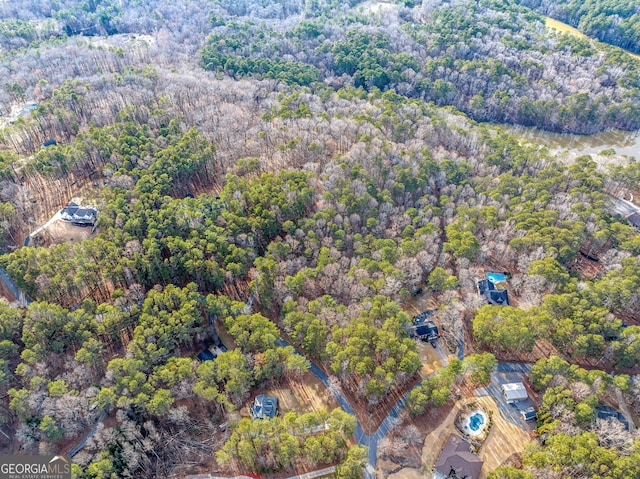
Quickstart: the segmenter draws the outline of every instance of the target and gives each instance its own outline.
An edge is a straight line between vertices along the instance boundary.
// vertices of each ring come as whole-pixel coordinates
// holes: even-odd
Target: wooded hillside
[[[493,477],[533,477],[574,471],[567,448],[588,448],[595,456],[591,462],[580,455],[582,477],[629,478],[640,442],[628,433],[613,434],[594,420],[594,407],[624,393],[633,408],[638,403],[640,236],[612,207],[612,192],[637,191],[638,162],[609,153],[577,157],[557,156],[544,147],[524,143],[491,121],[582,133],[640,126],[640,63],[615,47],[600,46],[546,30],[540,15],[512,1],[449,2],[225,1],[134,2],[133,1],[0,2],[1,87],[0,172],[0,266],[32,302],[25,308],[0,302],[0,452],[67,453],[95,426],[95,432],[73,459],[77,479],[182,477],[191,473],[239,474],[273,472],[289,475],[337,464],[337,478],[359,477],[369,458],[353,436],[358,426],[371,437],[393,404],[421,379],[422,363],[415,340],[408,337],[409,304],[429,304],[442,331],[442,351],[468,356],[454,360],[414,388],[405,404],[413,417],[450,403],[455,381],[485,385],[498,361],[536,362],[530,380],[542,398],[537,444],[523,455],[524,470],[497,471]],[[275,419],[252,423],[247,408],[255,395],[313,373],[329,393],[356,405],[357,419],[341,410],[283,411]],[[97,229],[84,240],[25,245],[25,235],[49,219],[73,197],[88,190],[99,211]],[[487,305],[477,283],[489,269],[508,275],[510,306]],[[207,349],[214,359],[197,357]]]

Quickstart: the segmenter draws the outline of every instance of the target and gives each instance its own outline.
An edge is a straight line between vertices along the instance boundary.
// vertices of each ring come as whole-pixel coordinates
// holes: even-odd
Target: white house
[[[81,206],[72,201],[67,204],[60,212],[62,220],[70,222],[74,225],[79,226],[94,226],[96,222],[98,210],[92,206],[81,207]]]
[[[528,399],[528,394],[524,385],[522,382],[517,382],[515,383],[508,383],[502,385],[502,389],[505,399],[507,403],[511,403]]]

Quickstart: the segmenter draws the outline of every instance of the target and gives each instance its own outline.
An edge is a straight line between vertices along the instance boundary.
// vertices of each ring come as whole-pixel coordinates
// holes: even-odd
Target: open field
[[[281,383],[271,388],[256,390],[252,396],[252,400],[257,394],[263,394],[277,397],[278,401],[278,413],[283,414],[292,411],[298,413],[305,413],[318,411],[325,408],[329,411],[339,407],[338,403],[327,389],[317,377],[310,373],[306,373],[301,379],[292,379],[286,378],[281,381]],[[242,408],[241,413],[244,416],[250,416],[248,406]]]
[[[492,418],[493,423],[488,436],[480,450],[478,455],[485,462],[479,477],[481,479],[486,478],[489,472],[503,464],[514,454],[521,454],[525,447],[532,439],[529,432],[522,429],[503,419],[497,412],[498,408],[494,399],[488,396],[476,398],[476,402],[489,411],[494,411]]]
[[[438,356],[436,351],[429,343],[421,341],[417,341],[418,352],[420,356],[422,363],[421,375],[425,376],[434,372],[443,366],[442,362]]]
[[[97,233],[92,234],[92,227],[83,227],[75,226],[68,222],[61,220],[57,220],[46,228],[40,235],[44,235],[46,239],[45,242],[51,244],[58,244],[68,242],[77,242],[89,239],[97,234]]]

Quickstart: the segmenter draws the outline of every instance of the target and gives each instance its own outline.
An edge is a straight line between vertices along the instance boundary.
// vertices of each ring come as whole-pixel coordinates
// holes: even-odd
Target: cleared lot
[[[489,396],[494,399],[501,417],[505,420],[526,431],[533,431],[535,427],[535,421],[524,421],[520,413],[521,410],[534,406],[533,400],[529,399],[512,404],[508,404],[505,399],[502,392],[501,385],[507,383],[520,382],[524,382],[525,373],[513,371],[511,372],[505,372],[498,371],[491,374],[491,383],[486,387],[475,390],[475,394],[480,397],[485,396]]]

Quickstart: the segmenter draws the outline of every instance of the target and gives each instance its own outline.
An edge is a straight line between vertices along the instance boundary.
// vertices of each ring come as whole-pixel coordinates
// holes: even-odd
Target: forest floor
[[[405,312],[413,317],[424,311],[433,309],[437,309],[437,304],[430,295],[425,292],[403,303],[403,308]]]
[[[115,46],[121,46],[125,45],[129,48],[135,47],[142,48],[146,48],[154,44],[156,41],[155,37],[151,35],[138,33],[123,33],[121,34],[117,34],[106,36],[85,37],[92,47],[96,48],[107,48]]]

